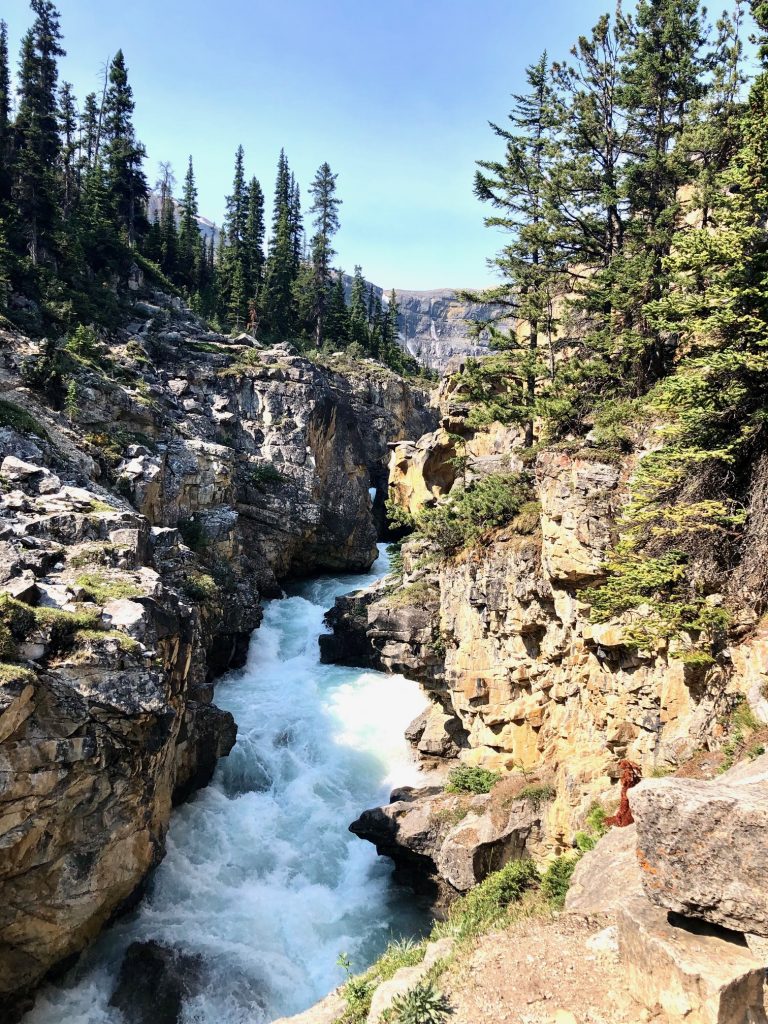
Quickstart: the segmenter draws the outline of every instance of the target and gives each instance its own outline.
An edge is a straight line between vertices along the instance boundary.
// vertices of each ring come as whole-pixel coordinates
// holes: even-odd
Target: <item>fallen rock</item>
[[[595,848],[584,855],[576,866],[566,898],[565,909],[570,912],[587,916],[614,913],[621,909],[627,899],[643,896],[642,879],[636,856],[637,834],[635,825],[624,828],[612,828],[598,843]]]
[[[650,904],[643,896],[626,900],[618,915],[619,947],[629,991],[635,1000],[669,1024],[762,1024],[766,1021],[763,988],[765,969],[763,963],[750,952],[743,936],[706,923],[682,919]]]
[[[109,1003],[120,1010],[127,1024],[179,1024],[184,999],[199,991],[204,963],[202,957],[185,953],[154,941],[132,943],[126,952],[121,967],[117,986]]]
[[[735,930],[768,936],[768,754],[739,766],[714,781],[671,778],[646,780],[630,792],[631,806],[637,822],[637,841],[643,884],[649,900],[661,907]]]

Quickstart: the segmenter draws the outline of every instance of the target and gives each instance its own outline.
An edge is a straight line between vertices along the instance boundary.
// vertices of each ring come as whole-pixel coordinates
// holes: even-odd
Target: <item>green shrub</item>
[[[443,1024],[452,1011],[447,999],[437,991],[432,983],[420,983],[403,995],[395,997],[392,1002],[392,1014],[390,1019],[396,1024]]]
[[[420,607],[439,601],[439,592],[435,584],[421,580],[407,586],[399,587],[391,592],[385,599],[386,605],[391,608]]]
[[[541,879],[532,860],[513,860],[500,870],[489,875],[486,879],[451,906],[446,921],[437,926],[433,934],[437,937],[444,935],[462,938],[473,936],[485,931],[501,919],[511,904],[519,902],[525,892],[537,888]]]
[[[363,975],[350,978],[342,989],[347,1006],[340,1024],[364,1024],[369,1013],[372,996],[375,989],[381,983],[390,979],[400,968],[415,966],[423,961],[426,949],[426,942],[417,943],[410,939],[392,940],[381,956]],[[345,954],[340,954],[337,964],[343,967],[348,974],[351,967],[349,959]]]
[[[187,574],[182,585],[185,594],[192,600],[197,601],[201,601],[213,599],[218,595],[219,588],[212,576],[198,571],[192,571]]]
[[[518,795],[518,799],[524,799],[532,803],[538,809],[542,803],[548,802],[554,799],[556,795],[556,788],[550,784],[532,784],[524,787]]]
[[[530,499],[530,480],[526,474],[498,474],[483,479],[469,486],[459,496],[452,496],[432,508],[423,510],[417,518],[417,529],[445,553],[453,553],[466,547],[488,530],[506,525],[513,521]]]
[[[500,774],[479,766],[465,765],[458,765],[449,771],[449,781],[445,788],[446,792],[453,793],[462,793],[487,794],[501,778]]]
[[[259,490],[263,491],[272,486],[285,482],[286,478],[270,463],[258,466],[249,466],[245,472],[245,478],[249,484],[255,487]]]
[[[388,498],[385,503],[388,524],[390,529],[411,532],[416,528],[416,521],[409,511],[393,500]]]
[[[34,682],[36,677],[33,671],[17,664],[11,664],[0,661],[0,685],[9,685],[16,682],[27,683]]]
[[[543,894],[550,903],[556,908],[563,908],[572,876],[579,859],[576,855],[565,855],[557,858],[549,864],[543,876],[541,885]]]

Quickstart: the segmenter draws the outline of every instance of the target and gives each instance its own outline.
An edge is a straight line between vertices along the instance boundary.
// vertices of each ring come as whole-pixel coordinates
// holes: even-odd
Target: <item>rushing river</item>
[[[166,854],[139,909],[105,933],[61,984],[43,991],[24,1024],[122,1024],[122,1014],[108,1006],[124,951],[134,941],[151,939],[203,957],[203,990],[184,1003],[183,1024],[260,1024],[304,1009],[343,978],[335,959],[344,950],[359,970],[375,958],[392,935],[419,933],[426,922],[390,880],[391,864],[376,857],[373,847],[348,833],[348,824],[366,807],[386,799],[391,786],[416,781],[416,769],[403,740],[403,729],[426,703],[416,683],[374,672],[319,665],[317,636],[323,631],[323,615],[337,597],[386,573],[386,555],[382,553],[368,577],[319,578],[292,588],[290,595],[267,605],[263,625],[253,635],[246,667],[218,682],[216,704],[231,711],[239,726],[237,743],[229,757],[221,761],[211,785],[173,814]]]

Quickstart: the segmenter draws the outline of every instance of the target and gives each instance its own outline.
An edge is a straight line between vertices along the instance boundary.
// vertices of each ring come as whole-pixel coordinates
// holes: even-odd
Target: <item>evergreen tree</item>
[[[178,258],[179,247],[174,198],[175,179],[171,165],[167,162],[161,162],[159,166],[160,174],[156,187],[159,197],[159,214],[158,218],[159,240],[159,263],[164,273],[173,281],[176,277],[179,269]]]
[[[335,196],[337,175],[333,174],[328,163],[324,162],[318,170],[309,190],[313,200],[309,213],[314,219],[315,232],[311,244],[311,251],[313,274],[312,284],[315,327],[315,341],[317,348],[321,347],[325,338],[325,317],[330,296],[331,276],[331,264],[335,251],[332,247],[331,241],[339,227],[338,208],[342,202]]]
[[[198,203],[192,156],[190,154],[180,206],[180,217],[178,241],[179,253],[179,271],[182,283],[191,292],[200,282],[200,231],[198,225]]]
[[[246,264],[245,240],[248,212],[248,191],[245,182],[243,146],[239,146],[236,152],[232,193],[227,196],[223,237],[226,241],[226,245],[222,242],[219,263],[220,294],[223,305],[223,313],[228,323],[236,329],[242,329],[248,321],[248,271]]]
[[[146,154],[143,145],[136,140],[133,122],[134,103],[123,54],[120,49],[111,63],[109,71],[109,84],[106,92],[103,123],[106,182],[116,224],[123,233],[129,247],[134,247],[148,229],[145,210],[148,197],[148,188],[142,165]]]
[[[304,234],[301,212],[301,204],[299,184],[291,173],[289,189],[289,226],[291,238],[293,267],[294,278],[298,273],[303,254]]]
[[[6,21],[0,20],[0,209],[4,208],[10,197],[10,160],[11,142],[10,138],[11,126],[11,90],[7,26]]]
[[[23,39],[19,78],[19,107],[15,127],[16,148],[13,193],[20,225],[32,265],[37,266],[40,261],[54,255],[59,222],[60,192],[56,173],[59,151],[57,112],[57,57],[65,54],[60,45],[59,15],[50,0],[32,0],[31,6],[36,16],[33,25]]]
[[[98,157],[98,152],[101,116],[101,110],[97,102],[96,94],[92,92],[86,96],[80,120],[80,166],[82,170],[92,168]]]
[[[246,288],[250,305],[255,309],[264,276],[264,250],[265,228],[264,195],[258,180],[253,176],[247,190],[247,210],[243,242],[244,254],[244,266],[246,274]]]
[[[495,134],[506,142],[505,161],[481,161],[475,179],[475,195],[489,203],[499,212],[484,219],[487,226],[504,229],[508,239],[499,253],[490,263],[503,278],[503,284],[475,297],[496,304],[506,318],[513,314],[517,322],[514,327],[499,326],[500,320],[489,324],[493,345],[509,353],[505,366],[506,394],[497,401],[497,412],[503,407],[504,419],[520,422],[524,429],[524,444],[529,447],[534,443],[534,421],[544,382],[552,377],[552,348],[556,324],[552,307],[567,274],[568,256],[560,231],[561,222],[552,193],[560,155],[556,134],[563,114],[552,84],[545,54],[526,70],[529,93],[515,96],[510,129],[492,125]],[[546,361],[539,350],[547,343]]]
[[[349,317],[346,302],[343,272],[338,271],[330,288],[330,293],[325,320],[324,337],[336,348],[344,348],[349,342]]]
[[[63,188],[62,193],[62,210],[65,221],[70,217],[76,198],[78,178],[77,154],[78,144],[77,138],[78,116],[72,85],[64,82],[60,91],[59,112],[59,125],[61,140],[61,171]]]
[[[291,336],[295,329],[297,317],[295,283],[298,272],[296,206],[295,184],[284,153],[281,149],[278,165],[272,223],[272,233],[266,265],[264,283],[259,303],[260,321],[267,336],[275,340],[282,340]]]
[[[673,356],[667,340],[645,316],[644,306],[659,299],[670,286],[665,266],[681,211],[680,188],[694,176],[690,155],[678,144],[686,131],[694,104],[704,96],[708,56],[705,50],[707,32],[698,0],[639,0],[634,19],[622,17],[622,28],[628,39],[626,58],[623,62],[620,101],[627,121],[630,156],[623,170],[624,186],[631,213],[626,229],[626,241],[621,263],[615,268],[614,308],[620,313],[613,330],[613,352],[640,392],[669,368]]]
[[[357,264],[354,270],[349,309],[349,339],[351,344],[357,344],[365,351],[369,351],[369,338],[366,283],[362,275],[362,268]]]
[[[399,344],[399,333],[400,311],[396,293],[394,289],[390,293],[386,314],[383,334],[384,342],[384,359],[391,366],[401,351]]]

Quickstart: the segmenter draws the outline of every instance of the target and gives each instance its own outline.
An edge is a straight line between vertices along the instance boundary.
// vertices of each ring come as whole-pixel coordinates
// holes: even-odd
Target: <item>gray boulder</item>
[[[768,936],[768,754],[741,765],[715,780],[706,781],[672,778],[645,781],[630,792],[631,807],[637,824],[638,854],[646,895],[657,906],[741,932]]]

